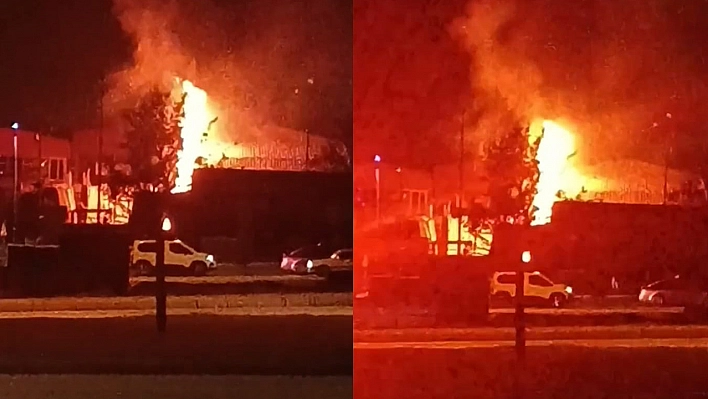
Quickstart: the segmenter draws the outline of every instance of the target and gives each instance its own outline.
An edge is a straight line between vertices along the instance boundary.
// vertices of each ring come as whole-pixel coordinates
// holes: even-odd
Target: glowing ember
[[[532,215],[531,226],[548,224],[551,219],[553,204],[559,199],[558,195],[559,191],[566,191],[568,186],[573,184],[578,177],[578,173],[568,166],[569,159],[575,152],[575,142],[572,134],[561,126],[551,121],[545,120],[542,125],[543,129],[536,156],[539,170],[539,176],[536,188],[536,193],[532,201],[532,209],[536,209]]]
[[[189,80],[183,80],[181,84],[181,90],[186,96],[184,102],[184,116],[180,125],[181,129],[182,147],[178,152],[178,160],[176,165],[177,175],[172,193],[183,193],[191,190],[193,174],[198,158],[208,156],[208,150],[205,145],[206,141],[205,135],[208,131],[211,123],[216,116],[209,109],[207,92],[195,86]]]

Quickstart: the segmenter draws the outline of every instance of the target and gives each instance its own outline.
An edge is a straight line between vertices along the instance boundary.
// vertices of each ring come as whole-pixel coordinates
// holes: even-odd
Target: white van
[[[167,271],[182,275],[187,274],[197,276],[201,276],[205,275],[210,271],[216,269],[216,263],[213,255],[199,252],[180,240],[165,240],[165,265]],[[153,275],[156,261],[156,240],[136,240],[133,244],[131,250],[131,275]]]
[[[537,272],[524,272],[524,291],[523,295],[527,302],[527,305],[549,305],[556,308],[563,307],[572,297],[573,292],[572,287],[565,284],[557,284],[541,273]],[[491,280],[490,287],[490,293],[493,298],[508,299],[515,297],[516,293],[516,272],[495,272]]]

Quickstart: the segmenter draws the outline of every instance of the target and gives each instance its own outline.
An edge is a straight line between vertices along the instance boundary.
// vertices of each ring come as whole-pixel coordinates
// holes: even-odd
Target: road
[[[280,399],[284,397],[295,399],[343,399],[352,398],[352,377],[289,377],[249,376],[185,376],[94,375],[0,375],[0,397],[7,399],[107,399],[141,398],[162,399],[225,398],[247,398]]]
[[[167,313],[169,318],[180,316],[208,315],[213,316],[336,316],[344,316],[351,317],[353,312],[352,307],[330,306],[317,307],[275,308],[236,308],[214,309],[168,309]],[[154,308],[147,310],[82,310],[59,311],[34,311],[0,312],[0,319],[26,319],[49,318],[75,319],[114,318],[152,317],[155,313]]]
[[[279,263],[275,262],[255,262],[248,264],[220,263],[216,269],[209,274],[216,276],[280,276],[284,274],[280,268]]]
[[[168,315],[167,332],[162,335],[157,333],[154,315],[125,315],[121,317],[44,317],[0,318],[0,330],[4,333],[0,343],[0,374],[212,374],[307,375],[313,376],[330,375],[350,376],[352,371],[352,317],[345,315],[265,315],[201,314]]]
[[[179,277],[171,276],[166,277],[166,289],[168,297],[168,308],[175,309],[229,308],[248,307],[352,306],[352,280],[341,279],[329,282],[315,276],[301,276],[282,273],[276,264],[260,264],[247,267],[235,265],[225,266],[216,270],[215,274],[202,277],[184,276]],[[10,297],[0,298],[0,312],[94,310],[137,310],[154,308],[155,281],[154,277],[130,278],[131,287],[127,296],[117,297],[108,292],[86,293],[71,297],[37,298],[18,298]]]
[[[640,338],[636,339],[568,339],[546,340],[528,340],[525,346],[530,347],[568,346],[594,348],[708,348],[708,338]],[[482,341],[432,341],[410,342],[394,342],[354,343],[354,350],[416,349],[464,349],[487,348],[515,347],[515,341],[511,340],[498,341],[484,340]]]
[[[525,318],[528,326],[588,326],[636,324],[693,324],[701,321],[684,314],[682,308],[654,308],[639,306],[621,308],[567,309],[528,309]],[[357,329],[416,328],[459,326],[475,326],[506,327],[513,326],[515,317],[513,311],[509,309],[493,309],[488,316],[475,318],[471,315],[461,314],[456,317],[454,321],[441,320],[432,312],[418,311],[414,312],[407,309],[375,309],[362,307],[355,303],[355,318],[354,322]]]
[[[314,276],[280,275],[213,275],[201,277],[166,277],[166,287],[168,295],[177,296],[210,295],[243,295],[265,293],[305,293],[352,292],[352,284],[351,280],[326,281]],[[136,296],[152,295],[155,291],[155,279],[150,277],[131,278],[131,287],[129,295]]]
[[[596,398],[699,398],[707,396],[708,386],[704,371],[708,356],[708,329],[701,326],[703,337],[629,338],[531,339],[528,343],[524,368],[518,368],[512,340],[449,340],[445,341],[425,340],[418,341],[356,342],[354,346],[354,375],[357,399],[372,399],[384,397],[402,397],[414,399],[433,398],[504,398],[515,397],[514,382],[518,373],[522,395],[516,397],[533,398],[548,398],[571,397],[575,399]],[[623,326],[620,331],[629,329]]]
[[[615,326],[574,326],[552,327],[531,327],[526,330],[527,339],[531,341],[568,340],[605,340],[626,339],[630,340],[653,339],[693,339],[698,340],[708,338],[708,326],[704,325],[617,325]],[[515,337],[515,328],[478,327],[476,328],[422,328],[400,329],[354,330],[354,343],[386,343],[429,342],[512,341]]]
[[[290,308],[338,306],[352,309],[352,293],[303,293],[301,294],[273,294],[227,295],[167,296],[167,307],[171,310],[229,309],[250,308]],[[130,296],[128,297],[63,297],[41,298],[10,298],[0,299],[0,312],[27,312],[34,311],[41,312],[64,311],[119,310],[151,310],[155,308],[155,296]]]

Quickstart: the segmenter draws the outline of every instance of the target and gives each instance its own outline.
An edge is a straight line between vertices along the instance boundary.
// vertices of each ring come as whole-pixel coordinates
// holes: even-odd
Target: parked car
[[[165,240],[165,267],[168,274],[203,276],[217,267],[214,256],[210,254],[199,252],[185,243],[179,240]],[[136,240],[131,247],[131,275],[153,275],[156,262],[156,253],[157,245],[155,240]]]
[[[708,308],[708,291],[704,285],[697,279],[682,278],[678,275],[673,278],[667,279],[657,281],[641,288],[639,295],[639,302],[656,306],[669,306],[694,307],[699,306]]]
[[[549,305],[556,308],[564,306],[572,297],[573,292],[572,287],[565,284],[556,284],[543,274],[539,272],[524,272],[524,296],[526,305]],[[516,296],[516,280],[517,276],[516,272],[495,272],[491,280],[490,287],[490,294],[494,298],[509,300]]]
[[[329,258],[331,256],[335,249],[321,243],[305,246],[297,249],[288,253],[284,253],[282,259],[280,267],[284,272],[304,275],[308,274],[308,262],[313,260]]]
[[[341,275],[348,274],[353,275],[353,249],[349,248],[337,250],[328,257],[323,259],[311,259],[306,263],[308,273],[312,273],[324,278],[329,278],[335,275]]]

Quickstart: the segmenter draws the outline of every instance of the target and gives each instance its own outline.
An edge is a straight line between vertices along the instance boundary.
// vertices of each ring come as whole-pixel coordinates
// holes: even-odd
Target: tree
[[[505,135],[499,138],[489,146],[486,158],[486,166],[491,183],[490,194],[492,205],[490,211],[490,216],[495,219],[501,217],[512,217],[517,220],[521,218],[526,219],[531,211],[530,207],[536,190],[536,184],[539,176],[538,165],[535,157],[540,138],[530,144],[528,128],[518,128],[510,131]]]
[[[157,89],[153,89],[142,97],[134,108],[125,112],[124,117],[129,124],[124,145],[128,152],[128,159],[129,171],[117,172],[113,179],[112,190],[114,194],[127,186],[138,187],[144,189],[169,190],[174,187],[176,175],[177,152],[182,146],[180,123],[183,115],[184,96],[175,101],[169,93],[164,93]]]
[[[351,170],[351,161],[347,149],[343,144],[330,142],[327,146],[323,147],[323,153],[319,156],[315,157],[309,161],[309,165],[310,169],[337,172],[339,172]]]

